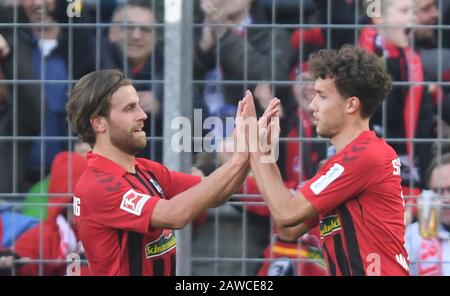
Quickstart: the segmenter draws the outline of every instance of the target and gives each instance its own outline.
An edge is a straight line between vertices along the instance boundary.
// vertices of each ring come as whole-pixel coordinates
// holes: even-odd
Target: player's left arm
[[[278,235],[281,240],[286,241],[295,241],[300,237],[305,234],[311,229],[309,225],[305,223],[301,223],[294,226],[288,227],[278,227]]]
[[[260,192],[268,207],[274,220],[280,231],[283,231],[283,228],[289,228],[299,224],[317,216],[318,213],[309,201],[299,192],[294,195],[285,187],[280,173],[276,163],[265,163],[261,162],[261,155],[258,153],[251,153],[251,157],[250,159],[252,170]],[[302,230],[297,233],[301,234]]]
[[[277,140],[272,135],[278,136],[280,131],[279,122],[278,118],[280,101],[274,98],[269,104],[260,120],[258,122],[258,135],[259,141],[257,149],[251,150],[250,157],[250,163],[258,188],[266,203],[276,224],[280,229],[297,225],[318,215],[318,213],[312,205],[300,192],[294,195],[288,190],[283,181],[278,167],[275,161],[273,154]],[[246,102],[243,114],[247,118],[256,118],[256,113],[253,98],[250,92],[246,98]],[[262,150],[261,141],[265,139],[270,148],[265,154]],[[247,139],[247,143],[251,143],[251,139]],[[269,160],[273,157],[272,161]]]

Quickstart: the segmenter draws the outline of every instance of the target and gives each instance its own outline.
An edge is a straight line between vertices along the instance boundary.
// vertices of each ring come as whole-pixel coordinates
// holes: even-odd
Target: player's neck
[[[336,153],[338,153],[359,136],[362,132],[370,130],[369,129],[369,121],[367,120],[363,120],[365,121],[361,121],[354,123],[348,125],[344,128],[337,134],[330,139],[331,142],[336,149]]]
[[[114,162],[123,168],[128,172],[135,173],[135,156],[124,152],[119,149],[113,145],[95,145],[92,151]]]

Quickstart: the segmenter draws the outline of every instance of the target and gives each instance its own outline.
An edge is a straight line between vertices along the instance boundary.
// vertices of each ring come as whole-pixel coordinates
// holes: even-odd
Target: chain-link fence
[[[73,187],[86,165],[85,155],[90,148],[78,140],[67,123],[65,107],[69,91],[80,77],[94,70],[118,68],[132,79],[148,118],[145,125],[148,144],[139,155],[162,163],[174,170],[191,172],[192,167],[206,177],[230,156],[217,151],[221,140],[235,127],[224,123],[235,115],[237,103],[248,89],[253,91],[259,115],[274,96],[281,98],[282,112],[279,166],[287,187],[294,190],[314,175],[322,160],[332,153],[329,142],[317,136],[308,107],[314,89],[307,62],[309,54],[323,48],[339,48],[345,44],[357,44],[382,57],[393,79],[394,89],[371,120],[371,128],[393,146],[402,161],[402,176],[408,223],[414,223],[419,218],[416,201],[424,189],[440,189],[439,195],[449,194],[450,179],[443,169],[436,186],[427,170],[434,157],[443,167],[449,150],[450,78],[450,1],[304,0],[224,0],[106,1],[102,0],[46,1],[4,1],[0,8],[0,199],[1,272],[8,274],[77,274],[77,262],[86,263],[71,220]],[[283,242],[276,239],[274,225],[253,179],[250,175],[241,188],[225,205],[207,211],[186,228],[177,232],[177,272],[181,275],[325,275],[326,267],[320,249],[320,231],[312,232],[295,242]],[[180,152],[173,148],[178,126],[174,125],[174,118],[187,117],[192,131],[187,150]],[[411,257],[412,263],[427,260],[432,271],[450,274],[449,254],[429,258],[419,251],[420,255]],[[445,205],[440,202],[442,226],[433,246],[448,251]],[[208,139],[212,152],[206,151],[204,139]],[[420,245],[421,238],[409,240]],[[429,272],[419,264],[417,270]]]

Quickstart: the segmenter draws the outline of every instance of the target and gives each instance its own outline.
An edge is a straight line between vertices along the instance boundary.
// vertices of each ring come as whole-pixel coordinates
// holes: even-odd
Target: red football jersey
[[[302,187],[301,192],[319,213],[320,232],[322,248],[328,265],[329,273],[333,275],[409,275],[407,253],[405,246],[404,202],[401,187],[400,162],[395,152],[384,140],[380,139],[371,131],[365,131],[336,155],[327,161],[314,177]]]
[[[152,213],[155,206],[160,199],[169,199],[200,182],[201,177],[170,171],[161,164],[138,157],[135,162],[135,174],[128,173],[125,169],[108,159],[91,152],[88,156],[88,167],[76,186],[74,194],[74,212],[79,236],[83,244],[90,268],[94,275],[175,275],[175,255],[176,239],[172,230],[164,229],[156,229],[151,226]]]

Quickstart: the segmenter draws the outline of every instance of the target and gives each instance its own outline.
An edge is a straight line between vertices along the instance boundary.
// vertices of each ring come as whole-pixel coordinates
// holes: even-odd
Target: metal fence
[[[147,155],[156,159],[156,144],[162,145],[163,157],[162,162],[171,169],[189,172],[199,154],[187,152],[175,153],[172,144],[172,138],[177,131],[172,127],[173,119],[181,116],[190,118],[195,130],[192,110],[197,107],[195,101],[202,101],[204,92],[198,90],[210,85],[218,87],[236,86],[243,91],[259,84],[269,84],[271,95],[276,95],[276,87],[288,88],[296,84],[305,85],[308,81],[289,79],[289,73],[284,73],[281,80],[276,73],[279,66],[275,56],[277,52],[283,50],[277,42],[277,29],[292,34],[294,30],[320,28],[324,37],[323,48],[331,48],[337,30],[348,30],[346,34],[356,43],[363,28],[384,27],[359,23],[366,10],[361,1],[354,1],[353,23],[335,23],[333,0],[326,1],[326,22],[320,21],[319,12],[310,12],[314,1],[300,0],[292,1],[254,0],[263,8],[267,23],[244,23],[242,72],[235,76],[212,78],[196,78],[196,52],[199,40],[196,34],[207,26],[235,30],[240,24],[215,22],[205,25],[201,12],[200,1],[184,0],[147,1],[157,17],[154,23],[135,24],[134,17],[118,24],[105,19],[110,3],[115,1],[87,0],[65,2],[64,18],[55,24],[40,22],[24,22],[20,17],[20,8],[15,1],[3,1],[2,5],[11,5],[10,22],[0,22],[0,33],[10,29],[12,58],[11,75],[0,80],[0,85],[9,88],[11,101],[8,111],[12,121],[10,131],[0,135],[0,144],[3,148],[1,174],[9,176],[7,190],[0,193],[2,211],[22,212],[25,207],[36,207],[40,209],[36,220],[41,222],[46,208],[60,205],[45,202],[53,194],[48,193],[44,183],[50,168],[46,152],[54,143],[63,143],[66,150],[75,151],[76,138],[68,126],[60,135],[45,135],[39,132],[27,133],[22,130],[21,121],[29,120],[43,132],[48,124],[48,86],[55,88],[60,86],[69,90],[77,80],[76,69],[85,55],[92,57],[91,70],[106,67],[104,62],[107,46],[108,30],[113,26],[135,30],[138,25],[142,33],[144,28],[150,28],[156,37],[162,56],[151,55],[151,79],[134,79],[135,85],[150,89],[156,85],[163,88],[163,95],[160,99],[163,121],[162,134],[157,134],[155,128],[156,116],[151,116],[152,132],[148,138]],[[207,211],[202,222],[192,224],[177,233],[177,275],[256,275],[263,262],[273,262],[277,258],[263,258],[263,251],[273,240],[273,225],[268,216],[259,216],[248,210],[248,206],[265,207],[261,199],[255,201],[256,194],[235,194],[226,205]],[[33,57],[21,55],[21,29],[32,29],[44,36],[51,27],[58,27],[67,37],[67,46],[63,55],[66,59],[65,75],[59,77],[47,72],[48,62],[47,56],[41,54],[39,58],[39,72],[34,75],[24,75],[23,65],[33,68]],[[263,61],[270,65],[269,72],[260,79],[249,77],[250,68],[261,65],[250,64],[249,47],[253,46],[249,41],[250,29],[268,30],[270,34],[270,58]],[[436,136],[432,138],[385,138],[390,143],[432,143],[430,152],[440,157],[450,143],[448,131],[444,121],[438,120],[436,126]],[[40,150],[38,154],[39,167],[35,168],[31,179],[40,183],[34,193],[23,191],[23,162],[22,145],[31,145]],[[395,86],[437,85],[444,88],[450,86],[443,76],[445,64],[443,51],[437,51],[436,81],[394,81]],[[14,261],[12,273],[16,275],[16,267],[29,262],[38,263],[38,274],[44,274],[44,265],[50,263],[67,264],[66,258],[44,259],[44,241],[41,236],[37,248],[39,256],[35,258],[22,258]],[[428,28],[437,30],[437,48],[442,49],[446,31],[450,29],[441,13],[435,25],[411,25],[412,31]],[[325,140],[305,135],[301,125],[297,136],[280,138],[282,143],[322,143],[325,147],[329,145]],[[31,113],[24,112],[28,107],[20,104],[21,96],[26,86],[38,91],[33,94],[38,103]],[[297,63],[304,61],[307,51],[302,43],[293,53],[289,70]],[[223,68],[221,39],[213,47],[215,63]],[[73,191],[71,161],[69,160],[67,192],[54,195],[70,197]],[[133,66],[124,54],[120,62],[124,73],[132,73]],[[91,42],[92,52],[74,52],[78,43]],[[383,126],[380,134],[387,135],[386,112],[386,100],[382,107]],[[435,115],[439,120],[446,114],[442,104],[438,102]],[[89,31],[90,40],[76,39],[76,34],[84,30]],[[157,76],[156,62],[164,62],[164,71],[162,77]],[[438,0],[437,6],[441,12],[448,8],[447,0]],[[300,255],[294,262],[320,262],[320,259],[308,259]],[[125,34],[122,50],[128,52],[129,36]],[[416,184],[411,173],[409,185],[412,193]],[[298,149],[299,168],[303,157],[304,149]],[[416,200],[417,194],[405,195],[406,200]],[[44,7],[40,12],[43,19],[48,8]],[[11,247],[14,252],[16,239],[12,239]],[[13,222],[13,238],[18,226]],[[70,211],[72,204],[64,204]],[[0,113],[0,117],[6,117],[7,113]],[[91,12],[85,21],[86,11]],[[43,202],[38,202],[38,198],[43,196]]]

